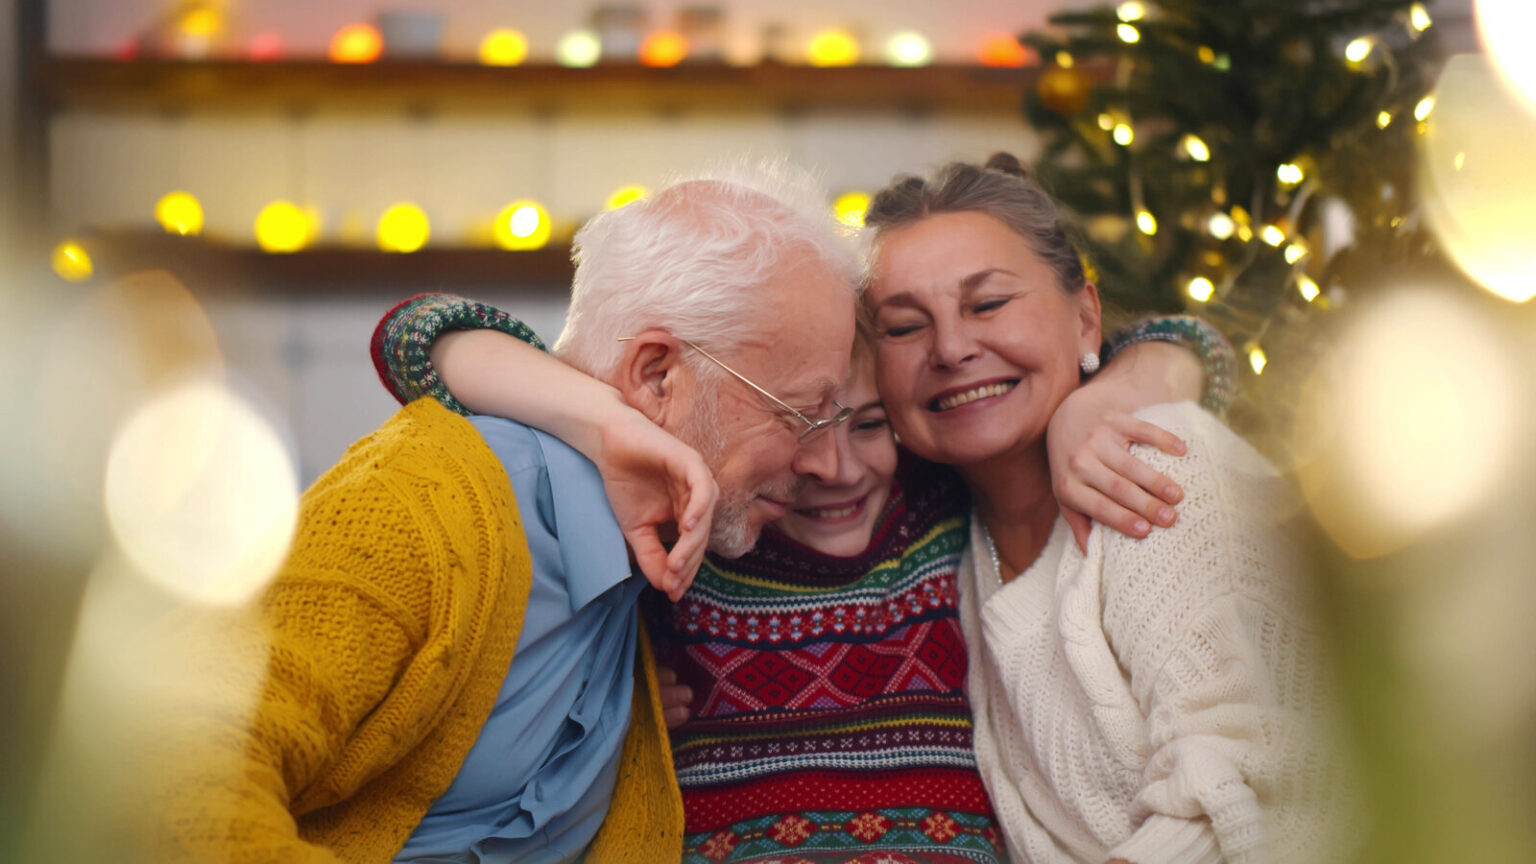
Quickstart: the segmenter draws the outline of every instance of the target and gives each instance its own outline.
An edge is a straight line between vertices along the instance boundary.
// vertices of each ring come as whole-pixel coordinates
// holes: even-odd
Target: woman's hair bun
[[[992,155],[984,165],[985,169],[1006,174],[1023,179],[1028,179],[1028,172],[1014,155],[1006,152],[997,152]]]

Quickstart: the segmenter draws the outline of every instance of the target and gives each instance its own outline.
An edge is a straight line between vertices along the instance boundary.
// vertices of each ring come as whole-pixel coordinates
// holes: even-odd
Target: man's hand
[[[627,408],[602,426],[599,443],[593,459],[603,477],[608,498],[637,565],[652,585],[676,602],[689,587],[706,551],[718,489],[707,465],[698,453],[636,411]],[[675,540],[669,553],[663,540]]]
[[[1179,486],[1128,453],[1131,443],[1146,443],[1174,456],[1186,453],[1184,442],[1164,429],[1131,416],[1132,411],[1161,402],[1198,396],[1200,382],[1198,361],[1185,349],[1163,344],[1130,345],[1097,377],[1069,394],[1050,420],[1047,435],[1053,490],[1080,548],[1085,549],[1092,522],[1096,520],[1130,537],[1144,538],[1154,524],[1167,528],[1177,519],[1173,506],[1183,498]],[[1188,366],[1195,369],[1191,380]]]
[[[690,716],[690,706],[693,696],[691,688],[686,685],[678,684],[676,672],[668,667],[658,665],[656,669],[660,690],[660,701],[666,728],[673,729],[685,722]]]

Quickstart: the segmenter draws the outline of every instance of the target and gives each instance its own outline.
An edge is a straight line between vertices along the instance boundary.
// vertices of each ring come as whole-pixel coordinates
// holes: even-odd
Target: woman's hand
[[[673,729],[685,722],[690,716],[690,706],[693,696],[691,687],[677,683],[677,675],[673,669],[658,664],[656,668],[660,691],[659,696],[666,728]]]
[[[606,493],[635,561],[650,583],[676,603],[689,587],[706,551],[718,489],[710,471],[699,453],[637,412],[626,407],[601,425],[598,444],[590,455],[604,479]],[[663,546],[665,541],[674,541],[670,552]]]
[[[1197,359],[1180,347],[1160,344],[1139,344],[1127,347],[1100,375],[1068,395],[1050,420],[1047,435],[1053,490],[1077,542],[1084,551],[1093,520],[1134,538],[1146,537],[1153,524],[1167,527],[1177,519],[1172,506],[1183,498],[1180,486],[1128,453],[1131,443],[1146,443],[1174,456],[1186,453],[1184,442],[1164,429],[1131,416],[1131,412],[1149,405],[1184,398],[1198,398],[1201,380]],[[1189,378],[1189,366],[1194,366],[1194,379]]]

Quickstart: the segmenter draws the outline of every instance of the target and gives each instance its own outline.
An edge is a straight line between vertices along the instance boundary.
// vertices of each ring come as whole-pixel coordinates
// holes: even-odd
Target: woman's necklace
[[[1007,582],[1004,577],[999,553],[995,541],[986,525],[982,521],[980,528],[993,568],[994,573],[999,585],[1003,585]]]

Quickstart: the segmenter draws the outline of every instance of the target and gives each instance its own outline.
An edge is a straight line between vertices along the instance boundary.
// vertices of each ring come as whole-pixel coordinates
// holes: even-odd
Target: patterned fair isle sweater
[[[952,472],[905,458],[875,536],[863,554],[847,558],[827,557],[769,531],[753,552],[736,560],[708,557],[684,599],[674,606],[652,592],[644,606],[661,665],[671,666],[694,693],[691,718],[671,735],[686,821],[683,861],[695,864],[794,862],[1001,862],[1001,837],[975,763],[970,707],[965,694],[966,656],[958,619],[956,571],[968,534],[964,489]],[[456,327],[495,327],[529,341],[526,327],[498,310],[442,295],[414,298],[386,314],[374,337],[374,359],[391,392],[401,399],[430,394],[454,408],[425,354],[437,332]]]

